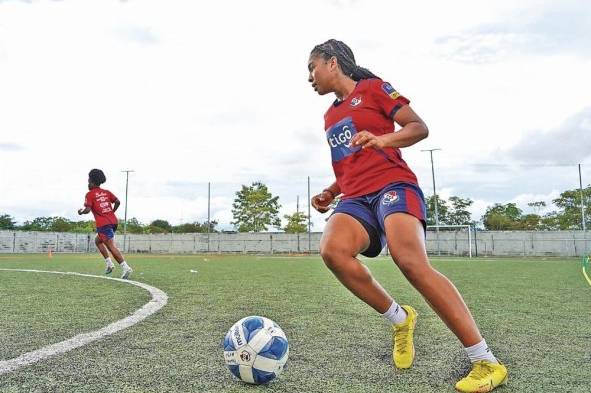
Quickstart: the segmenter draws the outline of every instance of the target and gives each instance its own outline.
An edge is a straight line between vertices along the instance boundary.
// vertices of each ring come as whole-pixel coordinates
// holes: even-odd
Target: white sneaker
[[[114,269],[114,265],[110,265],[108,266],[107,266],[105,271],[104,274],[107,275],[111,274],[112,273]]]
[[[124,269],[122,274],[121,279],[128,279],[130,275],[133,271],[132,268],[127,268],[129,269]]]

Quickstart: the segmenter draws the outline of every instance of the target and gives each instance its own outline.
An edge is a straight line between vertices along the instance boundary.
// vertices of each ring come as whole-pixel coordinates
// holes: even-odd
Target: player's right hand
[[[312,197],[311,202],[312,206],[320,213],[325,213],[330,210],[329,205],[334,199],[331,193],[327,191],[324,191]]]

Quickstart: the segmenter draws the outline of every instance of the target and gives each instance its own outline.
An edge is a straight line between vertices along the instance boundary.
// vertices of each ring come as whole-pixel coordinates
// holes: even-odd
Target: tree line
[[[581,190],[575,189],[562,192],[559,197],[551,200],[555,208],[549,212],[543,214],[540,212],[548,207],[545,201],[534,201],[527,203],[532,212],[526,213],[514,203],[496,203],[492,206],[488,206],[484,214],[479,221],[471,220],[471,215],[467,209],[474,203],[471,199],[452,196],[446,201],[437,197],[438,216],[440,225],[471,225],[488,230],[575,230],[582,229]],[[585,224],[587,228],[591,228],[591,184],[582,190],[584,205]],[[435,197],[431,196],[427,198],[427,225],[435,225]]]
[[[488,230],[570,230],[581,229],[581,193],[579,189],[563,191],[559,197],[551,201],[556,208],[548,213],[540,214],[547,207],[544,201],[533,201],[527,204],[534,211],[526,214],[515,203],[497,204],[487,207],[486,211],[479,221],[472,220],[471,215],[468,209],[473,203],[472,199],[453,196],[446,200],[433,196],[426,198],[427,210],[427,225],[435,225],[435,201],[437,201],[438,224],[443,225],[472,225]],[[298,211],[283,216],[285,222],[283,226],[279,214],[280,205],[278,196],[273,196],[266,185],[261,182],[254,182],[249,186],[243,185],[236,194],[232,207],[233,220],[231,223],[238,232],[258,232],[265,231],[272,227],[290,233],[302,233],[308,230],[308,216],[303,212]],[[17,226],[15,218],[7,214],[0,214],[0,230],[13,230],[86,233],[94,231],[94,220],[76,221],[61,217],[38,217]],[[217,232],[218,221],[193,222],[174,225],[163,219],[158,219],[146,224],[141,223],[137,218],[127,219],[127,232],[134,234],[173,233],[196,233]],[[583,190],[583,201],[585,201],[585,222],[587,227],[591,229],[591,184]],[[124,225],[120,219],[120,231]]]
[[[19,230],[26,231],[59,232],[84,233],[93,232],[95,228],[95,224],[94,220],[75,221],[62,217],[57,216],[51,217],[38,217],[30,221],[26,221],[21,225],[17,225],[13,217],[7,214],[2,214],[0,217],[0,230]],[[160,219],[155,220],[147,224],[143,224],[136,218],[127,219],[127,232],[135,234],[166,233],[188,233],[207,232],[207,222],[199,223],[200,222],[186,223],[172,226],[168,221]],[[215,232],[216,221],[210,222],[210,232]],[[119,232],[123,229],[124,223],[122,219],[119,219]]]

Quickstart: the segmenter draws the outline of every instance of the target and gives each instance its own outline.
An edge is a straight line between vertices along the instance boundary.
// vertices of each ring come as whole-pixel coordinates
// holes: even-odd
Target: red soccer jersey
[[[86,194],[85,199],[84,206],[90,208],[94,216],[96,223],[96,228],[111,224],[115,226],[118,222],[111,205],[118,199],[114,194],[107,190],[97,187],[92,189]]]
[[[372,148],[364,149],[350,146],[351,138],[359,131],[366,130],[377,136],[394,132],[394,126],[393,117],[397,110],[409,103],[408,99],[402,96],[388,83],[380,79],[365,79],[358,82],[355,88],[344,101],[335,101],[327,111],[325,115],[325,127],[327,140],[331,149],[332,163],[337,182],[345,199],[368,194],[379,190],[388,184],[395,182],[405,182],[417,184],[417,178],[402,158],[400,149],[388,147],[381,150]]]

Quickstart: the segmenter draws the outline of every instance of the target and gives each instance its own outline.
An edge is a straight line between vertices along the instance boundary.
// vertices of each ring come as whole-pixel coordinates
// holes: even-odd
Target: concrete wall
[[[251,233],[229,234],[211,233],[213,234],[165,234],[143,235],[127,235],[125,248],[126,252],[169,253],[202,253],[206,252],[221,253],[305,253],[309,252],[318,253],[318,247],[321,233],[311,233],[309,242],[307,233],[303,234],[267,233]],[[117,241],[122,247],[123,237],[118,235]]]
[[[142,235],[128,234],[124,244],[123,234],[116,235],[116,243],[125,253],[245,253],[318,253],[321,233],[311,233],[309,241],[308,234],[263,233],[215,234],[164,234]],[[479,231],[471,235],[472,254],[482,256],[578,256],[591,254],[591,234],[580,231],[550,231],[544,232],[506,231]],[[38,232],[0,231],[0,253],[46,253],[51,248],[52,252],[97,252],[94,242],[95,234],[83,234]],[[427,249],[430,255],[451,255],[466,256],[470,253],[468,231],[427,231]]]
[[[224,234],[219,233],[205,234],[154,234],[146,235],[128,234],[125,240],[120,232],[115,238],[116,243],[121,250],[128,253],[204,253],[208,252],[221,253],[309,253],[318,253],[318,247],[321,233],[301,234],[269,233],[258,233]],[[85,234],[42,232],[0,231],[0,253],[47,253],[51,247],[52,252],[97,252],[94,242],[95,233]]]
[[[591,233],[580,231],[477,231],[471,233],[472,254],[480,256],[562,256],[571,257],[591,254]],[[434,231],[428,231],[427,238],[427,248],[430,255],[469,255],[468,231],[442,231],[438,233]]]

